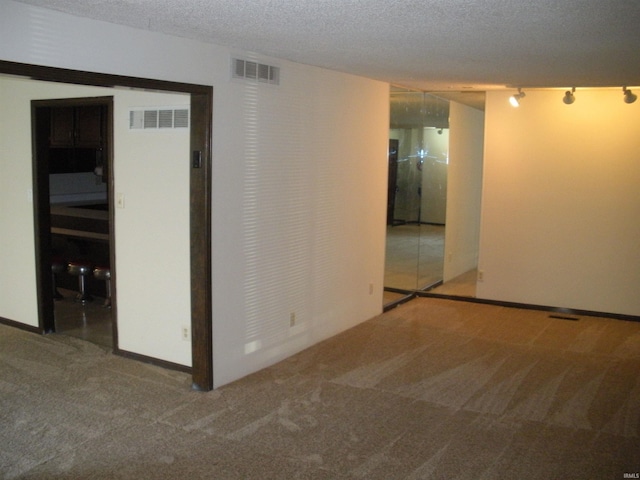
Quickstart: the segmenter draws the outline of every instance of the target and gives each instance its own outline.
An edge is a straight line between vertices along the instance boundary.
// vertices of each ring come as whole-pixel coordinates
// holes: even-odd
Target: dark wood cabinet
[[[51,120],[50,147],[61,148],[94,148],[98,149],[102,148],[104,135],[103,107],[98,105],[87,105],[89,106],[69,107],[57,107],[51,109]]]
[[[85,106],[76,108],[75,123],[76,136],[75,141],[76,146],[82,148],[103,148],[103,114],[102,116],[103,107],[99,106]]]
[[[75,109],[72,107],[60,107],[51,109],[50,147],[74,147],[74,121]]]

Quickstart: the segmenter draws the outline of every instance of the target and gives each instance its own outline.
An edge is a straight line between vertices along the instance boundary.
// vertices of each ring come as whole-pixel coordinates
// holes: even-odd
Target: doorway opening
[[[188,268],[190,279],[190,320],[187,325],[190,330],[191,368],[134,352],[114,349],[114,353],[170,368],[181,369],[191,373],[192,387],[197,390],[211,390],[213,386],[211,258],[211,144],[213,87],[209,86],[88,72],[12,62],[0,60],[0,74],[46,82],[107,88],[121,87],[125,90],[135,90],[185,94],[189,95],[190,113],[188,176],[189,220],[187,226],[190,241],[187,247],[189,259]],[[45,287],[44,277],[51,277],[51,263],[36,252],[36,294],[39,312],[53,311],[45,307],[54,293]],[[50,330],[54,320],[39,314],[37,331],[44,333]],[[51,227],[45,220],[36,219],[35,224],[42,225],[45,230]],[[46,183],[48,179],[41,175],[37,180],[39,187]],[[38,202],[36,196],[40,187],[32,191],[34,204]],[[35,235],[39,237],[42,231],[36,230]]]
[[[117,336],[115,272],[115,237],[113,230],[112,154],[113,150],[113,97],[102,97],[32,100],[34,204],[36,227],[35,250],[41,264],[51,264],[51,275],[40,277],[42,294],[50,291],[52,295],[40,295],[40,313],[45,331],[75,336],[111,349],[117,349]]]

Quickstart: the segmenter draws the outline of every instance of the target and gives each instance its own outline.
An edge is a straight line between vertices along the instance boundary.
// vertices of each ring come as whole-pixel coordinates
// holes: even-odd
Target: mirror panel
[[[426,288],[442,280],[446,207],[449,125],[449,101],[428,93],[392,88],[390,102],[389,193],[387,217],[387,242],[385,272],[385,289],[409,291]]]

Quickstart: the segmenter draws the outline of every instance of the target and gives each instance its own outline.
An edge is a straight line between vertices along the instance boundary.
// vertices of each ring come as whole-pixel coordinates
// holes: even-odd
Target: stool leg
[[[85,275],[81,273],[78,277],[79,281],[79,293],[77,297],[76,296],[76,301],[83,304],[91,301],[92,297],[86,293],[85,284]]]
[[[111,307],[111,283],[109,277],[106,281],[106,296],[107,294],[105,301],[103,305],[106,309]]]

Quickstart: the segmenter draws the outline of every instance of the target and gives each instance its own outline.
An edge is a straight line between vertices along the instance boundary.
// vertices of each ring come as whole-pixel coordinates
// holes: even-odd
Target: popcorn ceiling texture
[[[508,2],[501,0],[411,0],[290,0],[258,1],[219,0],[123,0],[101,1],[71,0],[20,0],[24,3],[54,9],[74,15],[190,38],[242,50],[373,78],[404,86],[428,90],[473,88],[480,90],[511,86],[534,87],[583,87],[635,85],[640,84],[640,1],[623,0],[612,3],[595,0]]]

